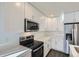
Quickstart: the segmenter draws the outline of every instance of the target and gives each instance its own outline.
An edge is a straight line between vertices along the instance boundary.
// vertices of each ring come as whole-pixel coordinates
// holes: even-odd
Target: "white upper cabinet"
[[[79,22],[79,11],[77,12],[75,12],[75,21],[78,22]]]
[[[24,8],[25,18],[31,19],[32,17],[32,6],[28,3],[23,4],[25,5]]]
[[[65,14],[64,15],[64,23],[71,23],[75,21],[75,14],[73,13],[67,13]]]
[[[40,29],[38,30],[43,31],[47,31],[47,26],[48,28],[47,24],[47,20],[46,17],[42,17],[44,18],[41,18],[39,22],[40,22],[39,25],[39,26]]]
[[[64,23],[62,19],[60,18],[62,17],[57,17],[57,27],[58,31],[64,32]]]
[[[10,3],[6,2],[8,3],[2,3],[2,6],[5,6],[1,8],[0,6],[0,8],[3,9],[3,13],[2,11],[3,17],[4,22],[5,20],[4,24],[5,28],[4,26],[5,30],[5,32],[23,32],[24,28],[24,3]]]
[[[79,11],[74,12],[65,14],[64,15],[64,23],[70,23],[75,22],[79,22]]]
[[[46,24],[47,28],[46,30],[49,31],[64,31],[63,27],[64,29],[64,24],[62,19],[60,17],[57,17],[53,18],[47,18],[46,22],[47,20],[47,26]]]
[[[47,25],[46,21],[46,17],[40,12],[35,8],[32,8],[33,16],[32,15],[32,20],[38,23],[39,23],[39,31],[46,31],[46,27]]]
[[[57,18],[48,18],[47,21],[47,31],[57,31]]]
[[[39,22],[41,14],[36,8],[32,7],[32,20],[38,22]]]

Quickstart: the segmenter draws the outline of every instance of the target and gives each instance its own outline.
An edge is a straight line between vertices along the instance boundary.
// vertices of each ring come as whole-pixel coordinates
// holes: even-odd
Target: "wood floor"
[[[51,49],[46,57],[69,57],[69,55],[58,51]]]

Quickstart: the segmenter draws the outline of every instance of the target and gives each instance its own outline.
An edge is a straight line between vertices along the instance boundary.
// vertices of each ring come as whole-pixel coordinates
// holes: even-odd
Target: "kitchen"
[[[65,3],[45,2],[40,2],[42,3],[36,2],[38,3],[32,2],[20,2],[22,3],[16,2],[1,2],[0,5],[0,33],[1,34],[0,37],[0,56],[3,57],[36,57],[34,56],[40,57],[38,56],[42,57],[46,57],[49,53],[51,49],[53,49],[57,51],[59,51],[66,54],[70,54],[69,53],[68,49],[69,51],[68,45],[69,47],[67,40],[66,41],[65,36],[64,23],[71,23],[73,19],[74,23],[76,21],[78,22],[78,19],[76,20],[74,22],[74,14],[71,13],[67,14],[63,13],[65,12],[60,12],[61,11],[61,6],[62,8],[63,9],[65,7]],[[51,15],[52,9],[53,11],[56,10],[52,8],[51,11],[49,8],[51,7],[49,6],[56,7],[57,10],[53,13],[57,15],[55,17],[52,13]],[[71,7],[70,10],[67,10],[66,12],[73,11]],[[75,3],[73,3],[69,6],[70,8],[72,4],[74,6]],[[33,40],[35,42],[37,42],[32,44]],[[31,43],[29,47],[28,44],[28,43]],[[59,13],[56,14],[56,12],[57,12],[59,11]],[[26,41],[27,39],[27,42],[24,43],[24,41]],[[76,12],[77,18],[78,16],[78,15]],[[78,4],[77,2],[75,6],[77,5]],[[48,9],[44,9],[44,7],[46,8]],[[75,9],[76,11],[76,7],[74,7]],[[45,10],[45,12],[43,11],[41,10]],[[62,5],[63,5],[64,5],[63,8]],[[70,21],[67,20],[71,19],[70,20]],[[58,4],[57,6],[55,5]],[[57,8],[60,7],[59,9]],[[69,2],[68,4],[70,4]],[[46,13],[48,14],[45,14]],[[51,16],[48,16],[49,15]],[[65,16],[66,15],[68,16]],[[38,49],[39,48],[41,49]],[[37,50],[39,51],[36,51]],[[35,51],[37,52],[34,52]]]

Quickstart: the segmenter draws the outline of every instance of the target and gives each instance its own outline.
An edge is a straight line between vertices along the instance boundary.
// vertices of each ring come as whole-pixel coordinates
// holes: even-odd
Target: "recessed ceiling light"
[[[53,17],[55,15],[51,14],[50,17]]]
[[[16,5],[17,6],[19,7],[21,4],[22,3],[17,2]]]

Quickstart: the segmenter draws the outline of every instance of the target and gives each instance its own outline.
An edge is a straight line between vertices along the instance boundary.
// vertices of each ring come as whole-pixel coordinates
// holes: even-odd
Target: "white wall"
[[[19,44],[19,33],[22,32],[23,32],[24,26],[24,22],[23,24],[24,20],[24,6],[22,2],[20,6],[15,5],[17,4],[15,3],[10,3],[6,2],[6,3],[1,2],[0,5],[0,46],[4,45],[8,45],[6,46],[13,44],[14,45]]]

